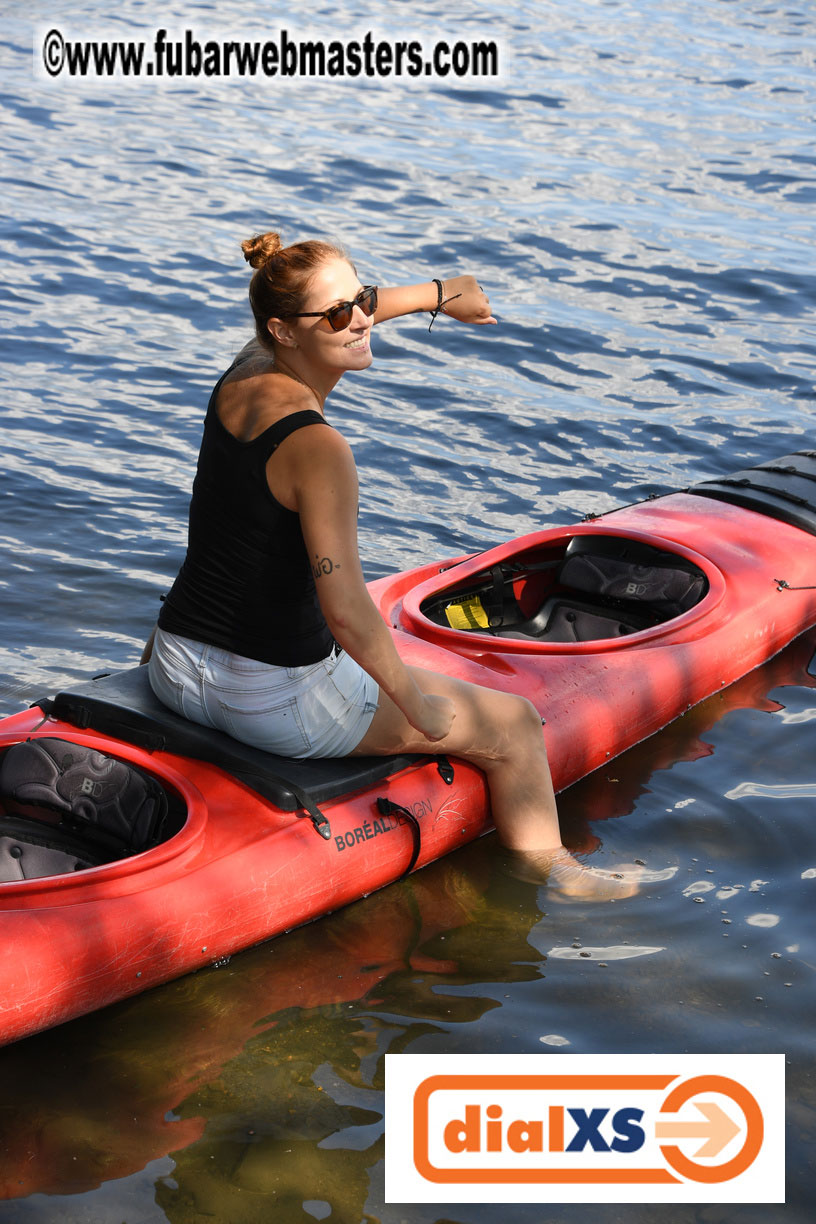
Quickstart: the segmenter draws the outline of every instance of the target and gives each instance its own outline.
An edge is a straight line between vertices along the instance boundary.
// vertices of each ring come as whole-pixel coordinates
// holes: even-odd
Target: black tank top
[[[260,661],[281,666],[298,666],[316,662],[330,654],[334,641],[320,609],[298,514],[279,504],[267,484],[265,465],[270,455],[289,434],[308,424],[328,424],[317,410],[300,411],[283,418],[248,443],[236,439],[220,421],[215,408],[218,392],[228,370],[216,385],[209,402],[190,507],[187,554],[173,586],[162,605],[158,623],[162,629]]]

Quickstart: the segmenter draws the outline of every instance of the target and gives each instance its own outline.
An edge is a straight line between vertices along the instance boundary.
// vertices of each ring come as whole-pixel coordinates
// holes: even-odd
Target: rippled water
[[[302,18],[253,0],[159,8],[130,0],[115,8],[53,1],[4,18],[0,35],[3,197],[0,302],[2,710],[77,677],[134,662],[183,549],[186,504],[207,390],[248,333],[240,239],[273,223],[291,240],[316,231],[342,240],[366,281],[390,283],[473,269],[489,292],[500,326],[476,331],[416,317],[380,330],[373,369],[337,390],[331,416],[353,442],[363,482],[361,536],[370,576],[471,549],[813,444],[816,153],[813,141],[815,20],[812,4],[766,0],[589,0],[319,5]],[[504,1222],[504,1207],[394,1207],[383,1204],[382,1056],[385,1051],[784,1051],[788,1056],[788,1206],[661,1208],[677,1224],[809,1219],[814,1125],[814,690],[812,637],[562,798],[567,835],[602,863],[638,857],[680,869],[671,884],[615,907],[562,909],[501,871],[490,839],[319,923],[127,1004],[1,1052],[0,1220],[187,1221]],[[503,69],[500,81],[42,81],[31,69],[36,29],[61,28],[67,36],[150,37],[158,25],[238,38],[280,29],[320,37],[499,38]],[[513,1221],[652,1221],[656,1208],[516,1207]]]

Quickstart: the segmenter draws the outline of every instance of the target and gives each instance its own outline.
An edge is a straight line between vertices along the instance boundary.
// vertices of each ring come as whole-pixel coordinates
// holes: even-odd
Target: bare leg
[[[561,847],[558,817],[539,715],[528,700],[420,669],[410,668],[421,690],[450,698],[457,708],[451,731],[442,741],[430,741],[408,724],[400,709],[381,692],[380,706],[365,737],[355,751],[357,755],[399,752],[423,752],[451,754],[472,762],[487,774],[494,823],[504,845],[517,850],[555,850]]]
[[[512,852],[522,877],[547,882],[565,896],[599,900],[632,895],[638,888],[637,875],[600,871],[580,865],[562,845],[555,800],[540,718],[533,705],[524,698],[496,691],[421,669],[411,668],[422,691],[446,696],[456,704],[456,714],[450,733],[442,741],[430,741],[410,726],[399,708],[381,692],[380,706],[367,733],[355,751],[356,755],[413,752],[443,753],[464,758],[484,771],[487,778],[493,821],[501,842]]]

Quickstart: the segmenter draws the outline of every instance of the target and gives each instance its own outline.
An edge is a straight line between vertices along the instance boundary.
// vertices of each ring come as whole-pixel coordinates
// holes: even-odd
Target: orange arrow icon
[[[705,1117],[706,1121],[689,1121],[657,1122],[655,1132],[657,1140],[691,1138],[703,1138],[705,1141],[700,1149],[695,1153],[695,1157],[716,1157],[739,1132],[739,1128],[720,1106],[713,1102],[696,1101],[695,1106]]]

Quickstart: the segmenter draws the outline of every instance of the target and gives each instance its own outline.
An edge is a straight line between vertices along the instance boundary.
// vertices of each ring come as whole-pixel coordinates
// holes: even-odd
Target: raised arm
[[[291,458],[292,484],[308,554],[312,563],[320,605],[332,634],[341,647],[359,663],[397,705],[411,725],[429,739],[438,740],[449,734],[454,708],[446,698],[423,693],[397,653],[393,640],[365,585],[357,544],[358,483],[354,460],[347,442],[336,431],[320,426],[294,434]]]
[[[491,314],[488,298],[473,276],[465,275],[441,280],[443,305],[442,312],[462,322],[478,324],[494,324],[498,321]],[[430,312],[436,310],[439,298],[439,291],[435,280],[416,285],[379,289],[379,306],[374,318],[376,324],[399,316],[420,312]]]

